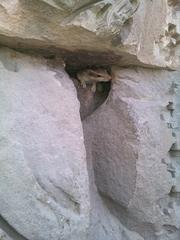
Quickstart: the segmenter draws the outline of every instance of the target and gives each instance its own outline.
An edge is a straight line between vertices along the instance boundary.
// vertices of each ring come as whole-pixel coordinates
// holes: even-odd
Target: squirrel
[[[84,89],[87,85],[88,84],[92,85],[91,90],[93,91],[91,92],[96,92],[96,83],[101,82],[107,82],[111,80],[112,78],[110,74],[108,73],[106,69],[101,68],[93,70],[94,69],[88,69],[82,70],[77,73],[77,77],[78,79],[81,83]]]

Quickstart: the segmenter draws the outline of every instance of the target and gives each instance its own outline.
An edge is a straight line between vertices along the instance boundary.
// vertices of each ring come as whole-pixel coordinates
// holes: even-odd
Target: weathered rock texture
[[[62,66],[52,68],[52,63],[47,64],[46,60],[33,58],[7,49],[2,48],[0,51],[0,70],[1,74],[0,83],[0,113],[1,117],[0,144],[0,173],[0,226],[7,234],[15,239],[27,239],[31,240],[48,239],[97,239],[101,238],[111,240],[118,239],[125,234],[131,240],[143,240],[139,235],[130,231],[123,227],[116,217],[111,214],[105,207],[97,192],[93,182],[89,185],[83,133],[79,112],[79,103],[76,96],[75,88],[72,82],[64,71]],[[6,239],[6,235],[2,234],[2,238]]]
[[[160,235],[164,240],[167,233],[167,226],[173,229],[179,229],[179,219],[177,215],[179,211],[178,202],[180,200],[171,197],[172,192],[179,192],[174,187],[174,180],[179,181],[176,177],[178,173],[178,166],[173,168],[172,164],[174,165],[169,155],[169,151],[176,141],[172,129],[176,128],[168,124],[171,120],[171,110],[168,108],[169,104],[174,102],[173,97],[180,82],[179,79],[180,74],[161,70],[129,69],[122,69],[114,68],[112,70],[114,77],[114,82],[109,96],[106,102],[88,118],[84,122],[85,134],[88,139],[87,148],[91,149],[91,153],[89,157],[93,162],[97,187],[104,197],[112,200],[114,204],[107,199],[107,204],[115,215],[119,216],[120,220],[130,228],[135,230],[141,234],[146,239],[155,239]],[[177,126],[177,119],[173,119],[173,124]],[[173,202],[177,203],[177,206],[173,205]],[[172,174],[177,170],[177,174]],[[177,94],[176,99],[180,98]]]
[[[180,0],[35,0],[0,0],[0,83],[0,240],[180,240],[180,235],[180,71]],[[84,89],[77,78],[79,70],[105,68],[112,77],[110,82],[98,83],[96,92],[92,92],[90,84]]]
[[[83,135],[80,118],[78,113],[79,105],[77,101],[76,94],[73,84],[61,68],[60,73],[48,70],[45,64],[42,60],[30,58],[7,50],[1,50],[0,57],[1,61],[0,94],[1,98],[0,105],[1,126],[0,133],[0,142],[1,146],[0,157],[0,214],[18,233],[29,239],[74,239],[79,237],[86,240],[86,228],[88,227],[90,206],[89,203],[89,188],[85,154],[85,149],[83,143]],[[63,98],[63,104],[59,105]]]
[[[119,65],[134,64],[177,68],[179,65],[179,1],[155,0],[157,1],[125,0],[80,0],[73,0],[69,1],[57,0],[40,0],[36,1],[14,0],[0,0],[0,42],[9,46],[21,49],[34,48],[61,54],[66,53],[66,59],[72,64],[76,65],[84,63],[89,64],[95,63],[104,64],[110,64],[115,63]],[[80,55],[80,62],[77,63],[76,58],[72,57],[74,51]],[[100,57],[102,52],[106,59]],[[89,56],[83,52],[89,51]],[[99,55],[99,59],[93,57]]]

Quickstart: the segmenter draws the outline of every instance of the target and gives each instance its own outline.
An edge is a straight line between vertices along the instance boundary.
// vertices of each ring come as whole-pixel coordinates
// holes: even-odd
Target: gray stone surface
[[[180,32],[179,21],[179,2],[175,0],[173,5],[167,0],[146,1],[140,0],[73,0],[69,1],[57,0],[33,0],[29,1],[21,0],[0,0],[0,32],[1,36],[0,43],[10,47],[15,47],[26,51],[30,49],[42,51],[46,54],[50,52],[63,55],[71,64],[78,65],[86,63],[86,65],[99,64],[110,64],[114,63],[125,66],[133,65],[167,67],[174,68],[179,68],[179,36]],[[74,52],[79,55],[79,62],[73,55]]]
[[[61,59],[51,59],[24,54],[5,48],[0,48],[0,218],[0,240],[102,240],[179,240],[180,234],[180,154],[179,139],[180,125],[179,118],[180,108],[180,72],[135,67],[127,68],[112,67],[111,72],[113,78],[111,84],[103,91],[103,84],[100,92],[93,93],[90,86],[84,90],[76,78],[72,81],[63,68],[64,64]]]
[[[79,113],[79,104],[76,97],[76,92],[73,84],[64,71],[62,67],[57,71],[50,70],[45,61],[27,56],[5,49],[0,49],[0,56],[0,136],[0,214],[6,222],[20,234],[30,240],[50,239],[54,240],[61,239],[86,239],[86,233],[89,222],[90,205],[89,200],[89,188],[85,149],[83,143],[83,133]]]
[[[171,195],[174,184],[174,179],[171,168],[169,152],[175,140],[168,122],[170,116],[168,108],[168,104],[173,101],[175,95],[174,88],[179,81],[179,73],[158,70],[134,69],[119,69],[114,67],[112,71],[114,77],[112,89],[108,98],[103,105],[84,121],[84,127],[87,139],[87,148],[91,149],[89,157],[93,162],[97,187],[104,197],[107,205],[116,216],[130,229],[134,229],[138,232],[146,239],[172,239],[168,231],[172,230],[172,234],[176,234],[179,227],[178,207],[179,197],[172,199]],[[175,206],[172,202],[176,202]],[[174,240],[179,238],[175,237]]]
[[[180,240],[180,71],[180,0],[20,0],[0,0],[0,45],[10,48],[0,47],[0,240]],[[80,72],[92,73],[91,68],[97,70],[103,68],[112,76],[112,82],[98,83],[96,92],[91,91],[91,85],[83,89],[78,78]],[[90,80],[87,75],[86,83]]]
[[[11,240],[13,239],[9,237],[4,231],[0,229],[0,240]]]
[[[48,239],[57,240],[97,240],[101,239],[108,240],[144,240],[139,234],[129,230],[120,223],[119,219],[110,212],[97,190],[94,180],[94,171],[91,162],[86,163],[86,157],[89,153],[88,148],[85,152],[84,139],[76,91],[73,83],[65,72],[62,65],[57,67],[51,62],[41,58],[36,58],[13,51],[9,49],[0,48],[0,70],[1,74],[0,81],[0,167],[0,229],[2,229],[0,237],[4,240],[44,240]]]

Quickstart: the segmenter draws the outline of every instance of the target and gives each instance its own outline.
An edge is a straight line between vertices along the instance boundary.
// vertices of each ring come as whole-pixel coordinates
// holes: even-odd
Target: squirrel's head
[[[110,75],[107,71],[106,69],[98,69],[92,70],[94,69],[88,69],[87,71],[89,78],[98,82],[104,82],[109,81],[111,80],[111,76]]]

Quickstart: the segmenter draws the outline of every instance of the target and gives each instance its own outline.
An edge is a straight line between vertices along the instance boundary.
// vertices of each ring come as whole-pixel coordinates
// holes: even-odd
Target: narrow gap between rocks
[[[99,70],[98,69],[102,70],[106,72],[110,75],[111,74],[109,65],[105,67],[100,65],[95,65],[91,66],[89,65],[76,68],[72,67],[69,65],[67,65],[65,70],[68,73],[72,80],[75,86],[77,91],[77,95],[80,103],[80,112],[81,120],[83,120],[89,116],[104,103],[108,96],[111,88],[111,81],[104,82],[97,79],[96,86],[96,90],[92,92],[92,83],[88,84],[87,85],[84,89],[78,78],[78,73],[82,71],[86,71],[87,69],[91,69],[95,71],[95,72]],[[87,72],[87,82],[89,77]]]

